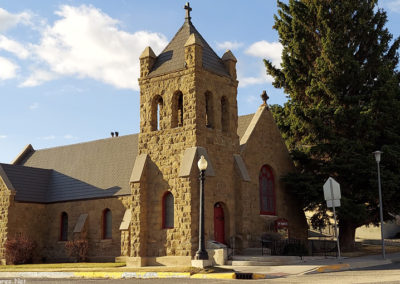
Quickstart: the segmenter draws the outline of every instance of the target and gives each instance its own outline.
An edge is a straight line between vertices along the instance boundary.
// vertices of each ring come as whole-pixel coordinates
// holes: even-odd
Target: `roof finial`
[[[267,103],[268,98],[269,100],[269,96],[268,96],[266,91],[264,89],[261,95],[261,99],[262,97],[263,102],[262,106],[266,106],[267,108],[268,109],[269,109]]]
[[[186,9],[186,13],[185,20],[186,20],[190,22],[191,19],[190,14],[191,10],[192,12],[192,8],[190,6],[189,2],[187,2],[184,7],[185,11]]]

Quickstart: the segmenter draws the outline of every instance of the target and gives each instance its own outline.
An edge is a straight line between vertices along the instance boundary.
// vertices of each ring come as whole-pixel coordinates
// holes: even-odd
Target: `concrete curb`
[[[5,278],[74,278],[97,279],[120,279],[139,278],[143,279],[158,278],[183,278],[206,279],[236,279],[236,273],[216,273],[202,274],[202,273],[190,275],[190,272],[179,273],[181,272],[105,272],[87,271],[82,272],[0,272],[0,279]]]
[[[253,273],[252,278],[253,280],[266,279],[272,279],[285,277],[291,275],[288,273],[281,273],[277,272],[279,273],[271,273],[267,274]]]
[[[109,272],[93,271],[71,272],[0,272],[0,279],[9,278],[74,278],[97,279],[119,279],[142,278],[146,279],[155,278],[179,278],[202,279],[269,279],[285,277],[294,274],[283,272],[257,273],[250,272],[248,273],[243,272],[209,273],[199,273],[191,275],[189,272]],[[388,259],[384,260],[375,259],[367,261],[367,260],[327,265],[318,266],[311,270],[302,272],[301,274],[312,274],[319,273],[336,272],[370,267],[388,264],[395,262],[396,261]]]
[[[194,274],[189,277],[192,279],[236,279],[236,273],[232,272],[233,273],[214,273],[204,274],[198,273],[200,274]]]
[[[74,277],[74,272],[0,272],[0,279],[5,278],[70,278]]]
[[[341,264],[336,264],[324,266],[322,266],[318,268],[314,271],[312,272],[316,273],[320,273],[333,272],[338,271],[349,270],[350,266],[349,264],[345,263]]]
[[[388,259],[384,260],[364,261],[361,262],[347,263],[334,264],[330,265],[322,266],[306,274],[319,273],[335,272],[340,271],[344,271],[348,270],[364,268],[382,265],[388,264],[392,263],[392,260]]]

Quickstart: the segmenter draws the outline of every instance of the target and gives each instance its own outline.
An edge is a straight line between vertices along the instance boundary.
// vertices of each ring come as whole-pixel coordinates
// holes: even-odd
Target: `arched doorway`
[[[222,204],[218,201],[214,206],[214,240],[221,243],[226,244],[225,241],[225,223],[224,212]]]

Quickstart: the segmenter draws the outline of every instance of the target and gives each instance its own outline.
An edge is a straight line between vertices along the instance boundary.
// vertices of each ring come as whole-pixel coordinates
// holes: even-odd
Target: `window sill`
[[[278,219],[278,216],[270,214],[261,214],[260,212],[260,217],[266,220],[274,220]]]
[[[101,239],[100,242],[105,243],[107,243],[112,242],[112,238],[108,239]]]

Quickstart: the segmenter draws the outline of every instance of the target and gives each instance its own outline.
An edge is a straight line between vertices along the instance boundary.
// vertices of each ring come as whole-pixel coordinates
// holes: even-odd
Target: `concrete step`
[[[293,264],[301,262],[302,260],[300,257],[296,256],[262,256],[236,255],[238,256],[233,256],[232,260],[228,262],[229,265],[236,266],[264,266],[266,265],[271,266],[282,265]]]

